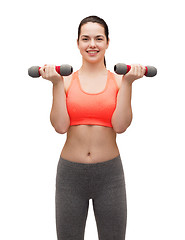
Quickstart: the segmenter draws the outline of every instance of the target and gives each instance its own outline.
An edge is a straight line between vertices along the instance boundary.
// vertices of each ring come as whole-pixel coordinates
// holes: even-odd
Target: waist
[[[71,118],[70,121],[70,126],[84,125],[93,126],[91,125],[96,126],[102,126],[111,128],[113,127],[111,122],[111,118],[109,119],[103,119],[95,117],[87,118],[84,117],[83,119],[81,118],[77,119],[79,118]]]
[[[67,132],[67,140],[76,145],[80,145],[82,144],[88,146],[88,145],[95,146],[97,145],[98,146],[102,144],[102,143],[107,145],[108,144],[114,144],[116,141],[116,133],[113,129],[113,128],[103,126],[95,125],[72,125],[74,126],[70,126]]]
[[[98,171],[98,167],[103,167],[103,166],[107,167],[111,172],[112,170],[113,165],[119,165],[118,169],[120,169],[120,163],[122,166],[122,162],[120,154],[119,154],[115,157],[102,162],[90,163],[82,163],[70,161],[69,160],[64,158],[60,156],[59,161],[61,161],[63,165],[70,166],[68,167],[80,168],[78,169],[82,168],[86,168],[87,169],[86,167],[93,169],[93,168],[97,168]]]
[[[112,128],[105,127],[99,126],[95,126],[79,125],[77,126],[71,126],[68,131],[68,136],[66,142],[62,151],[62,155],[65,159],[65,156],[68,160],[69,158],[73,161],[88,162],[97,162],[112,158],[118,155],[119,151],[116,142],[116,134]]]

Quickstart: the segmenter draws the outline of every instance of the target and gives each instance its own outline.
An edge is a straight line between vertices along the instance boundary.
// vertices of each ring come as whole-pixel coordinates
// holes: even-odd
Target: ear
[[[110,40],[111,39],[108,39],[107,46],[106,50],[109,46]]]
[[[79,49],[79,42],[77,38],[77,46]]]

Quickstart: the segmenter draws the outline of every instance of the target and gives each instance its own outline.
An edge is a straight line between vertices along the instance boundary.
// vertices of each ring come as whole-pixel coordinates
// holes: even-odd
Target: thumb
[[[39,69],[39,71],[41,76],[44,77],[44,71],[42,67]]]

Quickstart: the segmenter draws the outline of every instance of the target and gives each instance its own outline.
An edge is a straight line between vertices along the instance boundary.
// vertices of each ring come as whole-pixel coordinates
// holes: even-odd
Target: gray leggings
[[[56,183],[56,193],[55,197],[56,209],[56,227],[58,240],[84,240],[84,234],[89,204],[89,199],[92,199],[93,207],[98,233],[99,240],[124,240],[126,231],[127,211],[126,194],[124,174],[122,163],[120,155],[105,162],[93,163],[90,164],[73,162],[60,157],[57,168]]]

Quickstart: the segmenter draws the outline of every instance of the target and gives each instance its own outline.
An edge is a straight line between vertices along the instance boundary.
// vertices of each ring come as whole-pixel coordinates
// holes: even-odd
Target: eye
[[[87,41],[89,39],[87,38],[82,38],[83,41]]]
[[[97,38],[98,41],[102,41],[104,39],[102,38]]]

